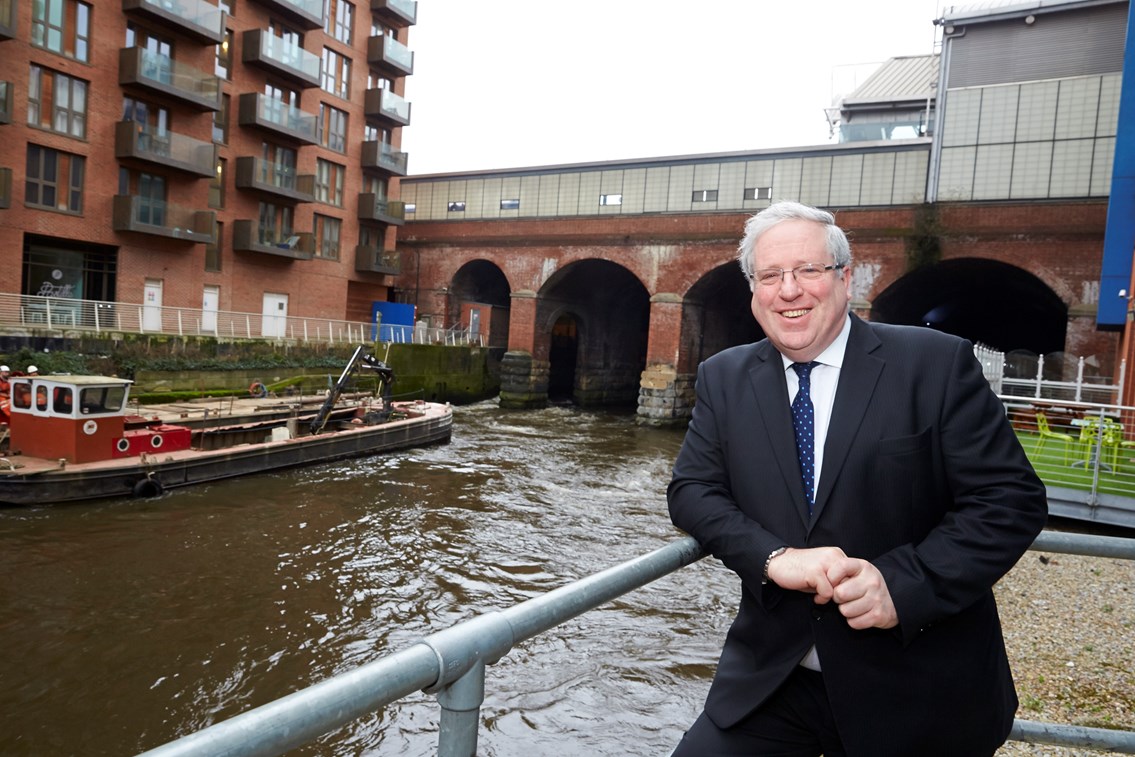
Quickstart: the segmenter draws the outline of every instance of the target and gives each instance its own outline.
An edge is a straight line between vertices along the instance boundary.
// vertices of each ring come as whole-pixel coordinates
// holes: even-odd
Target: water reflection
[[[7,755],[130,754],[160,744],[396,650],[479,612],[506,607],[661,546],[677,536],[666,516],[664,492],[681,433],[636,427],[632,415],[584,412],[563,408],[509,413],[484,403],[457,409],[453,441],[447,445],[172,492],[155,501],[120,500],[94,504],[0,510],[0,566],[7,586],[0,608],[0,649],[5,650],[0,691],[0,751]],[[522,644],[488,671],[479,755],[666,754],[698,711],[735,601],[736,582],[720,567],[705,560]],[[296,752],[304,755],[435,754],[439,711],[434,697],[419,693]]]

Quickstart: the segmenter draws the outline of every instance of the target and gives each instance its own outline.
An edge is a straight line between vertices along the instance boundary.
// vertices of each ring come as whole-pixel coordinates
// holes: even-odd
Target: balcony
[[[376,120],[388,128],[396,128],[408,125],[410,121],[410,103],[406,100],[389,89],[369,89],[365,92],[364,107],[364,115],[368,118]]]
[[[396,250],[384,250],[371,246],[358,245],[355,249],[355,268],[357,272],[386,274],[396,275],[400,273],[400,256]]]
[[[215,145],[210,142],[205,142],[172,132],[160,132],[151,126],[128,121],[120,121],[115,126],[115,156],[120,159],[133,159],[159,165],[203,177],[212,177],[215,170]]]
[[[362,153],[361,164],[364,169],[376,169],[400,176],[406,176],[408,169],[408,153],[399,151],[389,144],[375,140],[362,142]]]
[[[359,193],[358,198],[358,216],[359,220],[378,222],[393,225],[403,225],[405,221],[404,203],[400,201],[392,201],[373,193]]]
[[[170,97],[203,111],[218,111],[221,107],[221,86],[217,77],[173,60],[167,56],[156,54],[142,48],[121,48],[119,59],[119,83],[124,86],[132,85],[161,96]]]
[[[276,36],[266,29],[253,29],[245,32],[243,38],[242,59],[244,63],[258,66],[268,71],[279,75],[303,87],[315,87],[320,85],[321,59],[317,56],[308,52],[301,47]]]
[[[0,0],[0,40],[14,39],[16,36],[16,26],[18,18],[18,4],[17,0]]]
[[[224,40],[224,13],[215,5],[199,0],[122,0],[122,8],[124,12],[138,16],[191,36],[204,44],[219,44]]]
[[[394,78],[406,76],[413,74],[414,53],[407,47],[388,35],[378,35],[368,38],[367,57],[369,63],[382,73]]]
[[[323,28],[323,0],[259,0],[260,4],[274,10],[287,18],[295,24],[306,30],[315,30]]]
[[[13,173],[11,168],[0,168],[0,209],[5,209],[9,208],[11,204],[12,184],[12,177]]]
[[[10,123],[11,119],[13,103],[12,104],[13,88],[11,83],[7,81],[0,81],[0,124],[6,124]]]
[[[315,175],[298,175],[295,168],[281,164],[267,161],[256,157],[237,157],[235,179],[235,186],[240,189],[249,189],[269,193],[275,196],[298,202],[314,202]]]
[[[374,14],[383,21],[397,27],[413,26],[416,22],[417,0],[372,0],[371,9]]]
[[[287,139],[313,145],[318,144],[317,117],[280,100],[260,93],[242,93],[239,100],[238,123],[242,126],[257,127]]]
[[[214,241],[215,215],[213,211],[204,211],[173,205],[161,200],[154,200],[132,195],[115,195],[113,199],[112,227],[115,231],[134,232],[199,243],[209,243]]]
[[[255,252],[302,260],[311,260],[314,255],[314,236],[310,233],[295,233],[288,237],[277,241],[274,235],[268,238],[261,238],[256,222],[248,219],[233,221],[233,250]]]

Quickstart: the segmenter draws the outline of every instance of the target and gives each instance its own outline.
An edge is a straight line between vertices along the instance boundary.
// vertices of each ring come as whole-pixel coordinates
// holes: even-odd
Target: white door
[[[206,285],[204,288],[202,304],[202,315],[201,328],[204,333],[217,335],[217,313],[219,305],[219,287],[210,285]]]
[[[142,326],[144,331],[151,332],[162,332],[162,298],[163,284],[162,280],[146,279],[144,285]]]
[[[263,300],[262,337],[286,337],[288,294],[264,293]]]

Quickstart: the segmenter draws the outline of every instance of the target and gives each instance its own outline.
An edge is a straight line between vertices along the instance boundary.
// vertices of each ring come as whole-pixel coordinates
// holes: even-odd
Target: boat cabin
[[[15,377],[11,378],[11,407],[9,449],[13,453],[53,460],[64,459],[75,464],[138,455],[143,451],[155,452],[160,449],[189,448],[189,429],[171,439],[158,428],[125,431],[125,418],[131,381],[114,377],[94,376],[43,376]]]

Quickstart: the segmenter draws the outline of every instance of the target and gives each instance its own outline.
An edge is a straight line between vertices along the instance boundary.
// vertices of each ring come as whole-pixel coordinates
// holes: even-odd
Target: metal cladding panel
[[[960,35],[949,39],[952,49],[947,81],[949,89],[1109,73],[1122,70],[1126,27],[1127,3],[1078,9],[1074,12],[1036,13],[1034,23],[1028,24],[1020,18],[982,23],[959,23]]]

